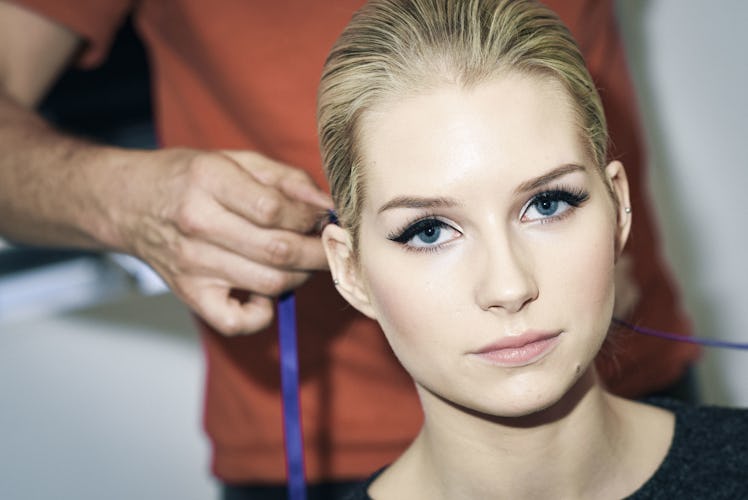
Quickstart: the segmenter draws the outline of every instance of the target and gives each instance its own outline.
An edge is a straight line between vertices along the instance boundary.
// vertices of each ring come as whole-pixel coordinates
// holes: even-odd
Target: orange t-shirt
[[[324,186],[316,135],[315,110],[316,89],[326,53],[362,0],[337,0],[328,2],[243,0],[107,0],[18,0],[85,37],[87,44],[78,63],[91,67],[103,59],[116,29],[131,9],[148,52],[152,73],[156,125],[162,146],[251,149],[310,172],[319,184]],[[360,478],[394,459],[412,439],[421,424],[421,411],[411,380],[396,361],[377,325],[349,308],[332,288],[329,276],[319,275],[297,291],[303,419],[307,471],[310,480]],[[205,426],[213,445],[213,471],[227,482],[280,482],[285,480],[276,330],[239,338],[224,338],[200,323],[208,366]],[[627,252],[635,256],[634,275],[643,295],[629,319],[656,328],[689,333],[689,321],[680,309],[674,287],[660,255],[657,237],[649,212],[634,99],[610,3],[560,0],[551,2],[578,38],[606,105],[616,156],[624,161],[633,187],[632,202],[636,216]],[[699,352],[694,346],[623,334],[617,344],[615,361],[602,360],[599,367],[614,392],[632,396],[663,388],[678,378]]]

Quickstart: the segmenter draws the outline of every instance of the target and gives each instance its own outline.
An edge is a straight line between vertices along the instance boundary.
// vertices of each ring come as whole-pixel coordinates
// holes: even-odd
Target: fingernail
[[[333,202],[331,196],[325,192],[314,189],[310,189],[310,193],[314,197],[314,201],[319,204],[323,208],[328,208],[328,209],[333,207]]]

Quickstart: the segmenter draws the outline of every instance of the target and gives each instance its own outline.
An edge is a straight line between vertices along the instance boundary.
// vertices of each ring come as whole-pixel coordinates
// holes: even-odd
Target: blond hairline
[[[318,125],[323,162],[341,224],[351,233],[354,254],[357,254],[360,218],[364,197],[364,177],[363,160],[359,151],[361,115],[387,100],[400,99],[446,83],[469,88],[507,73],[514,72],[554,79],[561,84],[570,97],[591,157],[600,169],[605,165],[608,138],[605,119],[599,97],[579,51],[566,28],[551,11],[531,1],[505,0],[415,0],[408,2],[385,0],[371,3],[357,13],[332,50],[325,67],[318,96]],[[482,26],[479,17],[491,13],[490,27]],[[451,24],[468,29],[444,29]],[[532,33],[522,35],[522,29]]]

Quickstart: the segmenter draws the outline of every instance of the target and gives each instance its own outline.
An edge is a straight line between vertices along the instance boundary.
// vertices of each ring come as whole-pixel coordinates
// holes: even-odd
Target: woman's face
[[[422,396],[434,395],[473,410],[499,416],[519,416],[535,412],[556,403],[589,368],[606,335],[614,300],[614,262],[627,234],[628,218],[612,201],[606,182],[628,204],[625,176],[620,163],[611,163],[601,175],[586,152],[568,99],[561,87],[551,80],[512,75],[466,90],[451,86],[382,106],[366,114],[360,127],[366,191],[361,219],[358,263],[341,284],[342,291],[356,307],[378,320],[397,357],[414,379]]]

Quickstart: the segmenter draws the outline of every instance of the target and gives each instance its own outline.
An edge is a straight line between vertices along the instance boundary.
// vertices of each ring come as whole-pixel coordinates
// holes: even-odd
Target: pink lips
[[[520,335],[505,337],[498,341],[475,351],[474,354],[490,362],[501,366],[512,367],[524,366],[540,360],[558,344],[561,331],[554,332],[526,332]]]

